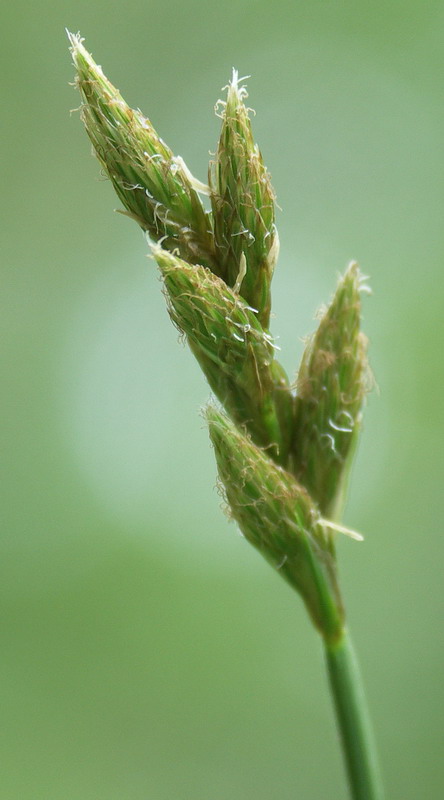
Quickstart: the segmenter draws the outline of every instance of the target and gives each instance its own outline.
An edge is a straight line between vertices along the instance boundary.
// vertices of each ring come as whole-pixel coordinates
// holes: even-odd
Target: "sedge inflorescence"
[[[222,106],[220,137],[206,187],[194,178],[180,157],[175,156],[140,110],[131,109],[85,49],[79,36],[69,34],[76,73],[76,83],[82,97],[81,115],[98,160],[114,187],[125,211],[148,235],[163,279],[170,317],[188,342],[222,408],[210,405],[205,413],[229,510],[245,536],[302,596],[317,628],[330,642],[341,635],[345,619],[337,579],[335,539],[346,480],[360,426],[367,380],[366,341],[360,330],[361,275],[356,262],[349,265],[304,352],[295,388],[276,358],[276,348],[269,330],[272,277],[280,248],[275,219],[275,197],[268,172],[253,137],[245,90],[234,71]],[[210,194],[210,210],[206,210],[199,195]]]

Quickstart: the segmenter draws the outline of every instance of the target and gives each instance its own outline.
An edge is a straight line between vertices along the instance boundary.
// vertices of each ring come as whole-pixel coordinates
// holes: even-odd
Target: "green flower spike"
[[[250,120],[243,100],[247,95],[245,88],[239,85],[237,72],[233,70],[233,78],[228,87],[228,93],[222,116],[222,128],[215,160],[209,173],[217,258],[222,266],[221,275],[231,287],[235,287],[248,304],[257,309],[260,322],[264,328],[268,328],[271,302],[270,297],[270,284],[279,249],[278,237],[275,225],[275,196],[259,150],[253,139]]]
[[[170,316],[180,332],[184,334],[211,387],[231,418],[211,406],[206,413],[219,472],[230,512],[246,538],[302,596],[312,620],[322,637],[353,800],[384,800],[372,732],[359,673],[346,625],[337,577],[335,537],[339,531],[362,539],[337,523],[354,446],[360,426],[362,405],[367,383],[366,342],[360,331],[360,275],[356,263],[349,266],[304,353],[295,393],[275,355],[276,348],[269,332],[270,286],[278,250],[273,189],[254,138],[244,100],[247,94],[234,71],[222,113],[222,129],[214,162],[210,166],[208,188],[193,179],[181,158],[175,157],[140,111],[131,110],[81,44],[80,36],[69,35],[82,101],[82,118],[96,154],[126,210],[149,235],[164,284]],[[198,193],[210,193],[212,213],[205,211]]]
[[[196,191],[209,190],[193,178],[180,157],[176,157],[158,135],[148,119],[138,110],[131,109],[125,102],[119,92],[110,82],[83,46],[79,35],[68,34],[74,63],[77,72],[76,82],[82,97],[81,116],[95,153],[105,172],[109,177],[128,215],[136,220],[154,241],[161,241],[166,249],[178,249],[180,255],[191,263],[201,263],[217,271],[210,220]]]
[[[270,452],[278,463],[283,464],[287,461],[293,423],[294,401],[284,370],[274,359],[274,347],[272,338],[261,326],[256,315],[238,295],[208,269],[198,266],[192,266],[157,246],[153,251],[162,274],[169,302],[169,312],[178,329],[186,335],[190,346],[201,366],[212,389],[236,422],[241,425],[246,425],[254,440],[260,446],[270,448]]]
[[[322,519],[318,509],[304,488],[287,472],[278,466],[231,423],[225,415],[211,407],[206,412],[211,438],[215,451],[219,475],[225,490],[228,505],[244,536],[302,596],[314,622],[327,640],[333,641],[341,635],[343,628],[343,611],[337,582],[336,567],[332,545],[332,534],[328,522]]]
[[[309,341],[304,353],[298,377],[298,393],[294,444],[293,445],[297,476],[318,504],[323,514],[333,520],[339,517],[344,495],[344,487],[358,433],[360,428],[363,400],[367,390],[369,372],[366,356],[366,339],[360,331],[361,304],[360,300],[361,278],[358,266],[354,261],[341,279],[331,303],[321,318],[317,332]]]

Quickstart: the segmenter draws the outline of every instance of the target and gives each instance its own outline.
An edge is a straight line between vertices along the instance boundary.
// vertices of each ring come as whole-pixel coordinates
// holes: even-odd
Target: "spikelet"
[[[293,448],[297,477],[310,493],[325,516],[335,520],[339,515],[339,507],[343,501],[344,485],[360,426],[362,406],[368,382],[368,369],[366,355],[366,339],[360,331],[360,272],[357,264],[353,262],[339,282],[336,292],[330,305],[322,316],[317,330],[306,346],[298,376],[298,393],[295,432]]]
[[[169,301],[170,315],[180,331],[186,334],[191,348],[202,368],[212,389],[237,424],[246,425],[256,443],[267,448],[279,464],[286,464],[292,431],[294,402],[285,373],[274,359],[273,339],[261,326],[256,315],[238,295],[208,269],[198,266],[191,266],[177,257],[159,248],[154,248],[154,254],[162,274]]]
[[[222,116],[222,129],[215,159],[210,170],[209,176],[217,257],[222,266],[221,274],[231,287],[235,287],[248,304],[257,309],[260,322],[264,328],[268,328],[270,312],[270,284],[278,253],[278,239],[275,223],[274,193],[258,147],[254,142],[248,112],[243,101],[246,96],[245,88],[239,85],[237,73],[233,70],[233,78],[228,87],[228,93]]]
[[[111,180],[118,196],[128,213],[154,241],[162,241],[163,247],[170,249],[177,248],[182,257],[193,263],[201,263],[216,270],[211,222],[203,207],[196,189],[198,183],[190,174],[181,158],[177,158],[157,134],[149,120],[139,111],[130,108],[83,46],[80,36],[69,34],[72,56],[77,73],[76,82],[82,97],[81,116],[99,162]]]
[[[279,467],[232,424],[226,416],[210,406],[207,413],[210,435],[215,451],[219,474],[232,515],[246,538],[302,596],[315,624],[330,641],[341,633],[343,621],[343,611],[338,587],[331,535],[319,511],[306,491],[289,473]]]

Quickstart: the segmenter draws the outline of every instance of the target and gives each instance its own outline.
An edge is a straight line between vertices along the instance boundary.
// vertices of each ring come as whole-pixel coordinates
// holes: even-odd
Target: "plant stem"
[[[384,795],[375,743],[359,667],[348,632],[345,630],[340,640],[332,643],[326,642],[326,655],[331,689],[333,696],[339,729],[341,735],[343,750],[353,800],[383,800]]]

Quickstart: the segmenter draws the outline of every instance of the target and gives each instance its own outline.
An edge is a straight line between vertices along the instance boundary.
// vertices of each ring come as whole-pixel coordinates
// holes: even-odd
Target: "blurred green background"
[[[318,640],[297,597],[245,543],[219,510],[213,456],[198,408],[208,399],[208,387],[169,321],[148,247],[134,223],[112,212],[118,204],[110,185],[102,180],[78,116],[68,112],[79,104],[63,26],[84,34],[86,45],[131,104],[142,107],[162,136],[202,180],[220,128],[212,109],[234,66],[249,76],[249,102],[257,111],[253,127],[278,194],[281,256],[274,282],[274,333],[280,337],[283,362],[293,375],[317,307],[331,295],[338,273],[355,257],[370,276],[375,295],[365,301],[365,329],[371,339],[371,360],[380,390],[370,396],[345,522],[365,534],[365,543],[339,542],[340,564],[349,617],[365,675],[390,798],[400,800],[443,797],[443,578],[442,445],[444,126],[442,94],[444,14],[443,2],[343,2],[151,0],[27,3],[17,0],[2,13],[3,149],[3,409],[4,521],[1,542],[1,798],[27,800],[295,800],[345,800],[347,794]]]

